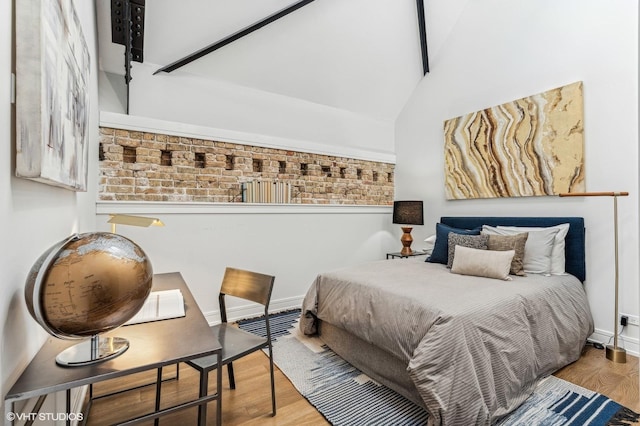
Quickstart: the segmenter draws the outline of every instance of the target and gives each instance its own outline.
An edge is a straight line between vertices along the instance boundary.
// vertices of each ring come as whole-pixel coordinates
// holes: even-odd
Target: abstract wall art
[[[583,108],[582,82],[577,82],[538,94],[448,120],[444,122],[445,156],[445,190],[447,199],[465,199],[556,195],[560,193],[585,191],[584,169]]]
[[[25,178],[78,191],[86,191],[87,181],[89,98],[88,85],[90,61],[89,53],[75,9],[71,0],[22,0],[15,3],[16,13],[16,176]]]

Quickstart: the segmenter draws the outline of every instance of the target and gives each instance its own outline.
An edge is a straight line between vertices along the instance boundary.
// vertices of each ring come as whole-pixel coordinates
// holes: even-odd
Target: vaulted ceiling
[[[398,114],[423,75],[416,5],[415,0],[316,0],[294,12],[242,38],[175,71],[278,94],[364,115],[376,119],[393,121]],[[144,63],[160,68],[234,33],[296,2],[291,0],[147,0],[144,37]],[[110,15],[111,0],[96,0],[98,13],[100,68],[107,72],[124,75],[124,47],[111,42]],[[132,71],[134,85],[136,63]]]

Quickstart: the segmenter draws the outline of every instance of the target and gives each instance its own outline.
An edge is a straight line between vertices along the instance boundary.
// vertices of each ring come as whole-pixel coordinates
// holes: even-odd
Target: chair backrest
[[[264,305],[268,307],[271,296],[274,281],[276,277],[254,272],[227,267],[225,273],[221,287],[220,293],[245,299]]]

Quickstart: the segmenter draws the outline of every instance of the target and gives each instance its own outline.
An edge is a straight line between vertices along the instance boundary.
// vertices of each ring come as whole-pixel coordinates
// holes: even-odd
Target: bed
[[[484,225],[546,228],[569,223],[564,240],[564,263],[566,274],[558,275],[529,273],[506,280],[455,274],[444,264],[403,260],[381,260],[319,274],[310,287],[303,302],[300,328],[306,334],[318,334],[333,351],[371,377],[427,409],[431,424],[456,425],[490,425],[518,407],[533,391],[539,380],[579,358],[587,338],[593,331],[593,321],[582,283],[585,278],[584,221],[575,217],[520,218],[514,217],[442,217],[439,223],[458,229],[476,229]]]

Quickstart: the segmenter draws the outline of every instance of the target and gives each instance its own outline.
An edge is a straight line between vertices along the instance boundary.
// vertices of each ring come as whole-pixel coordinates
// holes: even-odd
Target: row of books
[[[242,183],[242,202],[251,203],[275,203],[279,204],[291,202],[291,184],[289,183],[277,181],[250,181]]]

